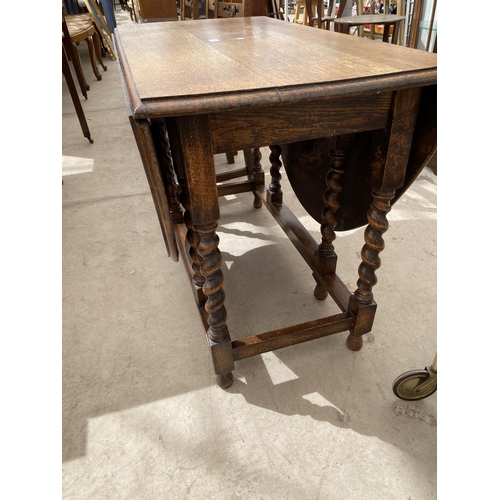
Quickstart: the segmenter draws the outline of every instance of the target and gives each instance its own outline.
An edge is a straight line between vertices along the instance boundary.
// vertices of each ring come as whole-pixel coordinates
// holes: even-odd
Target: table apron
[[[356,96],[302,103],[285,105],[278,107],[262,107],[238,110],[233,112],[210,113],[210,123],[213,153],[216,154],[266,145],[286,143],[384,128],[390,116],[393,92],[387,92],[366,96]]]

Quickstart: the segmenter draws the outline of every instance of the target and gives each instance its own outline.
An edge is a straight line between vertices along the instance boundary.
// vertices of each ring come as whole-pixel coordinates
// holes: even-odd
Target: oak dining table
[[[372,330],[377,306],[373,293],[388,224],[386,216],[403,191],[408,188],[436,150],[437,59],[435,54],[290,23],[261,16],[118,26],[114,34],[129,118],[149,185],[168,253],[173,260],[184,262],[220,388],[231,386],[235,361],[340,332],[348,332],[346,346],[353,351],[361,349],[364,335]],[[279,224],[312,271],[315,299],[333,299],[340,313],[267,332],[254,332],[244,339],[233,339],[228,328],[221,255],[217,230],[220,215],[219,198],[222,194],[253,192],[255,208],[265,207]],[[351,292],[336,272],[337,255],[333,244],[338,231],[364,226],[365,230],[355,292]],[[245,150],[246,168],[223,178],[215,170],[213,155]],[[321,239],[317,242],[286,204],[286,196],[296,197],[319,224]],[[292,191],[283,194],[281,168],[289,175]],[[269,163],[265,165],[259,148],[270,147]],[[317,145],[314,158],[303,145]]]

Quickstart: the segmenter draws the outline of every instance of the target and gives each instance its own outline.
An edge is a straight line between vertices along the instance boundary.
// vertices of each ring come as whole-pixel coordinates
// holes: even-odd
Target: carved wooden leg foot
[[[220,388],[225,389],[229,388],[233,383],[233,374],[231,372],[221,375],[216,375],[216,380],[217,384]]]
[[[346,341],[346,345],[350,351],[358,351],[362,348],[363,344],[363,340],[362,336],[355,335],[351,333],[350,333]]]
[[[316,281],[316,286],[313,293],[314,293],[314,297],[318,300],[324,300],[328,297],[328,293],[325,288],[321,285],[313,274],[313,277]]]
[[[211,351],[218,385],[223,388],[229,387],[233,381],[231,372],[234,368],[234,362],[230,335],[226,324],[227,314],[224,304],[225,296],[223,288],[223,275],[221,269],[222,259],[218,247],[219,239],[215,231],[218,223],[214,222],[201,225],[194,225],[199,235],[198,253],[202,258],[201,272],[206,280],[203,286],[203,291],[207,298],[205,305],[205,310],[208,315],[207,321],[208,327],[207,334]]]
[[[319,284],[317,284],[314,290],[314,297],[318,300],[324,300],[328,297],[328,293],[324,288],[324,287]]]
[[[253,204],[254,208],[258,209],[262,207],[262,201],[259,195],[255,194],[254,195],[254,199]]]

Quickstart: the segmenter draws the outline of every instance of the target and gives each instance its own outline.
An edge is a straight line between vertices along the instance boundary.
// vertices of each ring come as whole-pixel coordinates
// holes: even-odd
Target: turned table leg
[[[370,178],[373,200],[367,212],[368,224],[364,234],[365,243],[361,251],[362,262],[358,269],[357,290],[350,296],[349,309],[356,317],[356,324],[351,330],[346,342],[348,349],[355,351],[360,350],[363,344],[362,335],[371,331],[377,305],[373,299],[373,288],[377,282],[375,271],[381,266],[380,253],[384,248],[384,241],[382,236],[387,230],[389,226],[387,216],[391,208],[391,202],[395,195],[397,189],[403,185],[417,116],[421,93],[421,89],[416,88],[395,92],[393,98],[392,115],[385,130],[379,131],[380,144],[386,144],[372,151],[372,161]]]
[[[282,165],[280,158],[282,151],[281,147],[278,145],[269,146],[271,151],[269,158],[271,164],[270,171],[271,181],[267,191],[267,199],[268,203],[274,204],[281,205],[283,201],[283,195],[280,182],[282,177],[280,173],[280,169]]]
[[[359,278],[357,282],[357,289],[351,297],[349,307],[358,314],[358,326],[357,331],[351,331],[347,339],[347,347],[354,351],[360,350],[363,344],[362,333],[368,333],[371,329],[376,309],[376,305],[373,299],[373,288],[378,281],[375,272],[381,265],[381,260],[379,256],[385,246],[382,235],[387,231],[389,224],[386,216],[391,208],[390,203],[394,196],[396,191],[381,191],[373,189],[373,201],[368,211],[368,224],[364,234],[365,243],[361,252],[362,262],[358,269]],[[363,328],[359,323],[363,323]]]
[[[190,212],[190,206],[188,201],[184,199],[183,204],[185,208],[184,216],[184,220],[187,230],[186,239],[189,245],[188,253],[192,262],[193,284],[196,303],[201,306],[206,303],[207,297],[203,291],[203,287],[206,281],[206,280],[201,271],[203,263],[203,258],[198,251],[198,246],[200,242],[200,237],[193,223]]]
[[[322,212],[322,216],[323,222],[320,227],[321,235],[321,241],[314,256],[315,267],[322,276],[336,273],[337,256],[334,250],[333,242],[336,238],[335,229],[337,222],[336,213],[340,206],[338,198],[342,191],[341,178],[345,172],[344,161],[351,146],[354,139],[354,135],[338,136],[336,140],[335,148],[330,151],[330,168],[326,176],[326,182],[327,188],[324,194],[324,201],[325,205]],[[328,294],[324,287],[318,281],[314,291],[315,298],[319,300],[325,300]]]
[[[193,251],[191,256],[199,259],[196,264],[200,268],[195,270],[195,276],[200,277],[201,288],[206,300],[204,304],[208,324],[206,333],[213,360],[217,383],[222,388],[230,387],[233,380],[234,361],[230,335],[226,324],[227,314],[224,304],[225,298],[223,287],[223,274],[221,270],[222,258],[218,247],[219,239],[216,233],[217,223],[220,216],[219,210],[217,184],[208,117],[204,115],[178,117],[179,143],[182,151],[186,193],[189,208],[186,223],[191,232],[188,236]]]
[[[218,247],[219,239],[215,231],[218,223],[214,222],[209,224],[196,224],[196,230],[199,235],[197,250],[202,259],[200,271],[204,278],[203,291],[206,296],[205,309],[208,314],[208,321],[209,327],[207,333],[215,363],[223,365],[227,362],[227,351],[218,347],[230,344],[231,340],[226,323],[227,313],[224,305],[225,295],[223,288],[223,275],[221,269],[222,259]],[[216,372],[217,384],[224,389],[232,385],[233,377],[231,372],[221,373]]]

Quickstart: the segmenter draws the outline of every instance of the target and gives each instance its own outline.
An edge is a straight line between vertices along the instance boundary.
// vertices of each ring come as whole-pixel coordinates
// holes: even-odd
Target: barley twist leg
[[[213,348],[220,344],[227,343],[231,340],[226,323],[227,317],[226,309],[224,305],[225,295],[223,288],[223,275],[221,269],[222,259],[218,248],[219,238],[215,231],[218,223],[197,225],[196,229],[199,239],[197,250],[202,259],[201,272],[205,279],[203,286],[203,291],[207,298],[205,305],[205,309],[208,315],[208,328],[207,335],[213,352],[218,352]],[[220,387],[226,388],[230,386],[233,379],[232,372],[220,373],[217,367],[217,360],[215,358],[217,382]]]
[[[373,288],[377,282],[375,271],[381,267],[381,260],[379,254],[383,251],[385,244],[382,235],[387,231],[389,224],[386,216],[389,212],[391,208],[390,203],[396,193],[393,191],[385,191],[372,189],[373,200],[368,211],[368,225],[364,233],[365,243],[361,252],[362,262],[358,269],[359,278],[357,282],[357,288],[350,300],[352,305],[359,309],[359,307],[368,306],[373,303]],[[363,344],[362,333],[352,331],[347,339],[347,345],[350,350],[360,350]]]

